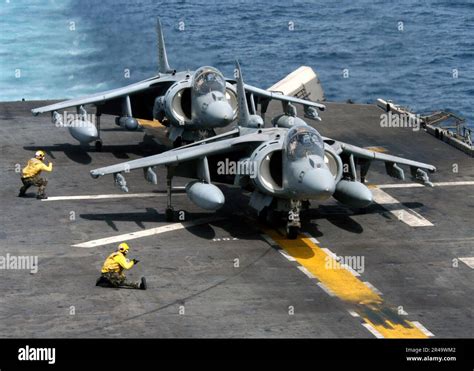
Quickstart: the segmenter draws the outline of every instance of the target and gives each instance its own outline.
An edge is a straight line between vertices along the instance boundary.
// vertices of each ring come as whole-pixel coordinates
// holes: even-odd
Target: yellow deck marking
[[[137,120],[143,129],[144,128],[145,132],[155,138],[161,143],[166,145],[167,138],[168,134],[168,127],[164,126],[161,122],[157,120],[153,120],[137,119]]]
[[[359,315],[365,322],[373,327],[385,338],[428,338],[425,334],[412,323],[402,318],[397,311],[386,304],[380,295],[375,292],[350,272],[339,264],[333,257],[329,255],[309,237],[300,234],[296,240],[288,240],[284,234],[274,230],[261,228],[273,240],[326,287],[339,298],[352,306],[351,310]]]
[[[161,124],[158,120],[153,120],[137,119],[137,120],[141,126],[155,128],[164,128],[165,126]]]

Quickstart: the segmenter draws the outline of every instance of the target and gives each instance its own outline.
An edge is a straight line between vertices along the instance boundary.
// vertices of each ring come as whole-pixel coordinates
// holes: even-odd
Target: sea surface
[[[187,0],[156,1],[110,0],[0,0],[0,101],[71,98],[118,87],[153,76],[157,71],[157,55],[155,25],[157,16],[162,19],[170,64],[175,69],[195,69],[204,65],[214,65],[227,76],[232,76],[235,58],[240,60],[246,82],[267,88],[301,65],[310,66],[318,73],[328,100],[335,101],[373,102],[378,98],[390,99],[420,112],[450,110],[467,118],[471,128],[474,121],[474,1],[444,0],[403,0],[397,1],[363,0],[316,1],[298,0],[277,1],[247,0],[241,1]]]

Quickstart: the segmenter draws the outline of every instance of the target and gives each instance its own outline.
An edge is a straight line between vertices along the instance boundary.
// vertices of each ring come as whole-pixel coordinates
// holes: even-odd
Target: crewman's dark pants
[[[118,288],[122,287],[123,288],[128,288],[139,289],[139,283],[129,282],[131,281],[126,280],[126,278],[122,273],[122,275],[116,272],[108,272],[106,273],[102,273],[101,278],[97,285],[102,286],[106,286]]]
[[[20,195],[24,195],[28,189],[32,186],[34,186],[38,187],[38,196],[42,196],[44,195],[47,184],[48,183],[46,179],[42,178],[38,175],[37,175],[33,177],[21,178],[23,185],[20,190]]]

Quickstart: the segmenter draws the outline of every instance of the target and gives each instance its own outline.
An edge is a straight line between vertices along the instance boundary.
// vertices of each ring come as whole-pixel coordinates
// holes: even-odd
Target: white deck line
[[[73,247],[88,248],[92,248],[105,245],[146,237],[163,233],[183,229],[189,227],[195,226],[212,222],[224,219],[223,217],[211,217],[207,218],[203,218],[192,221],[187,222],[170,224],[154,228],[109,237],[93,240],[77,244],[71,246]]]
[[[422,216],[413,210],[403,205],[396,199],[385,192],[382,189],[376,188],[371,189],[373,197],[374,202],[375,202],[383,207],[398,218],[402,222],[412,227],[424,227],[433,226],[433,224]]]

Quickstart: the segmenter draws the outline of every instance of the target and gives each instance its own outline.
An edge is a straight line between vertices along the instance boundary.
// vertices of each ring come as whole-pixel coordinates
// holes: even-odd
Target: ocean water
[[[393,2],[378,0],[354,0],[324,1],[292,0],[283,1],[243,0],[226,1],[204,0],[137,1],[125,0],[0,0],[0,100],[71,98],[125,85],[155,75],[157,68],[155,21],[159,15],[163,24],[170,65],[176,69],[195,69],[203,65],[212,65],[231,77],[236,57],[240,60],[246,82],[266,88],[301,65],[311,66],[319,75],[328,100],[337,101],[373,102],[378,98],[391,99],[420,113],[441,109],[450,110],[467,118],[471,127],[474,121],[474,1],[444,0],[401,0]]]

